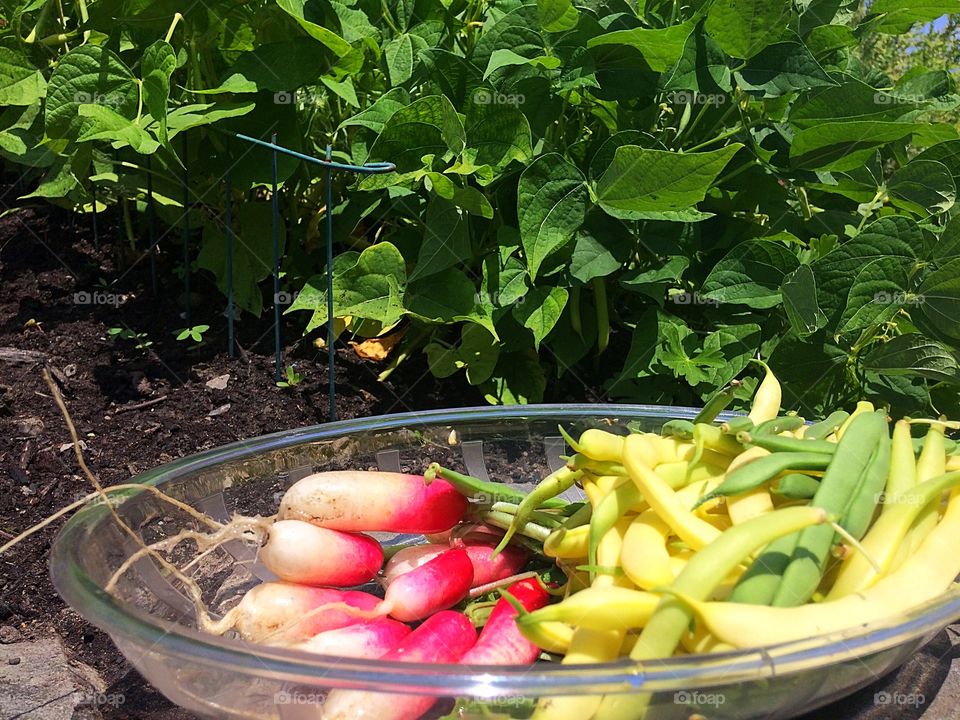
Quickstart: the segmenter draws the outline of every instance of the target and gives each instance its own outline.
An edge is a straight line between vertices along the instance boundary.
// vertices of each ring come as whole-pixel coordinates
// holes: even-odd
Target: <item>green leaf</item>
[[[461,369],[466,368],[466,376],[469,384],[476,385],[487,381],[493,373],[500,355],[500,344],[495,337],[482,327],[472,324],[464,324],[461,328],[461,343],[455,347],[445,347],[437,343],[430,343],[424,348],[431,371],[437,378],[449,377]]]
[[[347,40],[323,25],[324,21],[323,17],[318,14],[311,13],[307,8],[307,0],[276,0],[279,7],[287,13],[312,37],[322,43],[339,57],[343,57],[352,51],[352,46]]]
[[[566,289],[557,287],[534,287],[525,297],[523,301],[513,307],[512,314],[517,321],[533,333],[535,348],[539,349],[540,343],[550,332],[556,324],[567,302],[569,294]]]
[[[542,402],[546,384],[546,379],[539,358],[532,352],[503,352],[491,379],[481,384],[480,388],[485,394],[486,401],[492,404],[525,404]]]
[[[665,71],[661,82],[665,90],[686,90],[707,94],[719,91],[725,93],[731,90],[731,72],[727,64],[727,57],[714,39],[696,29],[686,39],[682,54],[674,66]],[[726,103],[728,97],[719,94],[714,103],[719,105],[721,96]]]
[[[403,84],[413,76],[414,58],[413,43],[410,35],[405,33],[396,37],[383,46],[383,53],[391,83],[395,86]]]
[[[541,24],[547,32],[559,32],[570,30],[576,26],[579,17],[579,13],[570,0],[537,0],[537,7]]]
[[[353,107],[359,107],[360,105],[351,77],[347,77],[341,81],[336,80],[328,76],[323,76],[319,79],[326,87]]]
[[[428,207],[423,228],[424,237],[420,248],[416,266],[410,277],[411,281],[432,275],[454,266],[467,264],[471,256],[469,225],[462,212],[453,203],[438,197],[434,197]]]
[[[309,37],[293,37],[280,42],[265,43],[248,52],[241,53],[228,71],[229,77],[220,85],[219,91],[246,92],[252,91],[242,83],[253,83],[253,87],[274,92],[292,91],[302,86],[315,83],[318,75],[318,69],[328,66],[326,49]]]
[[[780,288],[786,276],[800,266],[797,257],[789,250],[778,243],[762,240],[750,240],[736,245],[711,271],[704,282],[701,293],[704,298],[723,303],[743,304],[756,309],[763,309],[777,306],[781,301]]]
[[[350,268],[333,274],[334,317],[351,316],[375,321],[388,328],[396,323],[404,313],[402,302],[403,289],[406,283],[405,263],[398,249],[392,243],[384,241],[368,247],[362,251]],[[312,310],[313,314],[305,330],[306,334],[327,322],[326,276],[318,275],[308,280],[309,292],[306,287],[287,312],[302,310]]]
[[[780,288],[786,314],[795,335],[801,338],[808,336],[820,329],[826,324],[827,319],[821,310],[817,301],[817,289],[815,276],[809,264],[802,264],[792,272],[785,276]]]
[[[768,46],[750,60],[745,68],[738,73],[738,83],[744,90],[762,93],[762,97],[772,98],[815,87],[836,85],[805,46],[801,42],[790,41],[778,43]]]
[[[960,215],[955,215],[947,224],[944,229],[939,238],[936,239],[929,253],[929,258],[938,265],[941,265],[952,260],[960,258]]]
[[[256,106],[255,101],[239,103],[219,103],[193,104],[181,106],[169,112],[167,118],[167,126],[171,137],[179,133],[193,128],[218,122],[225,119],[242,116],[252,112]]]
[[[380,33],[371,22],[364,10],[351,7],[336,0],[329,0],[329,4],[339,20],[341,33],[346,42],[353,43],[368,38],[374,41],[379,41]]]
[[[696,385],[709,379],[710,375],[709,370],[723,368],[724,360],[722,353],[716,348],[699,347],[697,335],[689,328],[683,325],[670,324],[665,326],[662,338],[664,343],[658,354],[658,360],[671,370],[676,378],[684,377],[690,385]]]
[[[131,72],[119,57],[107,48],[88,45],[84,45],[69,52],[60,59],[48,83],[45,111],[45,129],[48,137],[75,139],[95,124],[95,115],[80,117],[79,108],[83,105],[98,105],[109,109],[112,113],[129,120],[136,117],[139,89],[136,81]]]
[[[525,115],[514,105],[496,105],[478,102],[476,92],[466,107],[466,121],[465,126],[466,152],[472,153],[472,162],[477,165],[487,165],[499,172],[513,161],[528,163],[533,155],[530,125]]]
[[[588,48],[606,45],[625,45],[638,50],[651,69],[656,72],[663,72],[678,62],[683,54],[685,46],[694,26],[692,22],[688,21],[682,24],[656,29],[636,28],[625,30],[617,30],[590,39],[587,44]]]
[[[623,223],[601,212],[595,210],[588,213],[584,223],[575,234],[573,254],[569,266],[570,275],[585,284],[597,277],[605,277],[620,269],[629,257],[634,246],[634,237]]]
[[[876,31],[892,34],[903,34],[909,31],[914,24],[930,22],[946,14],[960,13],[960,1],[956,0],[875,0],[869,6],[869,12],[875,15],[886,14],[876,27]]]
[[[669,257],[661,264],[656,267],[648,268],[637,268],[626,272],[620,279],[621,286],[630,291],[644,293],[662,305],[667,289],[679,283],[684,271],[690,266],[690,258],[684,255],[675,255]]]
[[[0,106],[29,106],[39,102],[47,94],[47,84],[42,74],[26,56],[11,48],[5,47],[0,47]]]
[[[443,322],[468,321],[485,328],[497,338],[492,319],[479,302],[476,288],[472,280],[459,270],[450,268],[445,272],[442,283],[430,278],[420,280],[409,285],[404,300],[404,305],[410,312],[430,322]]]
[[[960,366],[954,353],[942,344],[916,332],[897,336],[876,347],[863,359],[863,368],[884,375],[919,375],[935,381],[945,381],[955,383],[960,379]]]
[[[960,259],[949,262],[924,278],[917,290],[920,315],[930,329],[955,344],[960,340],[960,286]]]
[[[522,173],[519,182],[517,201],[518,222],[527,264],[532,279],[536,278],[537,273],[546,258],[569,242],[583,222],[586,212],[587,191],[582,174],[575,166],[558,154],[551,153],[540,157]]]
[[[872,326],[879,325],[893,318],[908,299],[906,292],[908,285],[907,269],[903,260],[896,257],[881,257],[866,264],[855,273],[846,301],[846,306],[840,319],[836,332],[837,336],[853,333]]]
[[[491,311],[498,307],[510,307],[523,299],[528,291],[527,274],[523,264],[517,259],[513,257],[501,258],[500,254],[492,253],[485,258],[483,263],[480,298],[482,304]]]
[[[711,185],[732,157],[743,145],[735,143],[714,151],[699,153],[679,153],[650,149],[629,145],[618,148],[610,165],[597,182],[595,193],[598,204],[611,215],[625,219],[636,219],[637,213],[682,210],[702,200]]]
[[[803,168],[815,168],[838,171],[855,169],[871,157],[877,149],[891,142],[905,138],[924,127],[920,124],[873,121],[857,121],[853,122],[827,122],[802,130],[795,135],[790,150],[790,156],[795,166]]]
[[[896,206],[924,217],[948,211],[956,202],[956,187],[951,172],[943,163],[932,160],[915,159],[896,171],[886,184],[892,203]]]
[[[753,57],[770,44],[775,42],[782,37],[787,28],[792,16],[792,4],[785,0],[717,0],[709,8],[705,25],[706,32],[717,41],[721,48],[731,56],[746,59]]]
[[[167,107],[169,96],[171,75],[176,68],[176,55],[169,43],[159,39],[145,49],[141,64],[143,102],[153,119],[157,122],[159,126],[157,135],[161,143],[165,143],[167,139]]]
[[[837,86],[817,88],[803,94],[790,109],[789,118],[790,124],[799,129],[815,128],[825,123],[865,120],[895,122],[915,110],[917,106],[913,103],[903,101],[888,94],[881,92],[858,80],[851,79]],[[869,132],[871,126],[864,127]]]
[[[870,224],[854,238],[838,246],[810,264],[816,278],[819,306],[827,318],[827,329],[835,328],[846,305],[852,277],[868,263],[882,257],[890,257],[909,267],[923,251],[923,235],[916,223],[907,216],[895,215],[881,218]]]
[[[368,177],[360,185],[365,189],[387,187],[395,183],[397,174],[421,169],[425,155],[441,157],[448,153],[458,154],[463,150],[465,142],[465,130],[458,114],[448,98],[431,94],[395,111],[384,124],[382,131],[370,149],[369,159],[395,162],[398,172]]]
[[[410,101],[409,95],[404,88],[393,88],[375,101],[371,106],[341,122],[338,129],[353,126],[365,127],[379,134],[390,117],[399,110],[409,105]]]
[[[111,142],[114,147],[120,147],[127,145],[136,152],[143,154],[152,154],[160,147],[159,143],[147,132],[126,118],[116,113],[108,107],[94,104],[83,104],[78,107],[78,114],[80,118],[88,119],[91,123],[86,125],[84,130],[77,139],[80,143],[91,140],[106,140]]]
[[[715,389],[725,386],[732,380],[740,375],[750,362],[751,358],[755,357],[760,347],[761,339],[761,327],[755,323],[744,323],[742,324],[721,326],[705,338],[703,344],[703,351],[712,356],[719,352],[724,362],[720,365],[712,364],[700,369],[708,386],[696,389],[702,395],[711,393]]]

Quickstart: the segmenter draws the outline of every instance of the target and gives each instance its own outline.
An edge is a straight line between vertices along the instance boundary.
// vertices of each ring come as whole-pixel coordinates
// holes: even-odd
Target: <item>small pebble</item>
[[[17,657],[12,657],[7,660],[9,665],[19,665],[21,661],[21,658]]]
[[[15,628],[11,626],[2,626],[0,629],[0,643],[5,644],[9,644],[17,642],[22,639],[21,633]]]

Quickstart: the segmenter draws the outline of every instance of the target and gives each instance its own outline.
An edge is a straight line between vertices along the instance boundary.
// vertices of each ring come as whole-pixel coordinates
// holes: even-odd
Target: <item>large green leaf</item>
[[[890,257],[907,267],[923,252],[923,235],[916,223],[906,216],[886,216],[872,223],[853,239],[840,245],[811,264],[817,283],[818,303],[828,320],[826,328],[833,331],[847,305],[847,300],[852,280],[866,264],[883,257]]]
[[[873,349],[863,360],[863,368],[885,375],[919,375],[937,381],[957,382],[960,377],[960,367],[955,353],[942,344],[918,333],[909,333],[895,337]]]
[[[90,124],[85,124],[83,132],[76,138],[80,142],[95,140],[102,140],[109,141],[116,147],[128,146],[135,151],[142,154],[152,154],[160,147],[159,143],[146,131],[126,118],[103,105],[91,104],[83,104],[78,107],[78,117],[87,120]]]
[[[756,55],[770,44],[780,39],[788,27],[792,14],[792,4],[787,0],[717,0],[709,7],[705,27],[707,33],[715,39],[723,50],[734,57],[748,59]]]
[[[546,380],[542,366],[537,355],[532,349],[528,352],[506,352],[502,353],[492,378],[481,384],[480,389],[484,392],[486,401],[493,404],[524,404],[541,402],[546,388]]]
[[[493,373],[500,355],[501,347],[495,337],[482,327],[472,324],[464,324],[461,328],[461,343],[453,347],[447,347],[436,342],[430,343],[424,348],[431,371],[437,377],[448,377],[465,368],[468,382],[473,386],[487,381]]]
[[[550,32],[560,32],[569,30],[576,26],[579,15],[578,11],[570,0],[537,0],[537,6],[541,23],[544,29]]]
[[[265,43],[248,52],[241,53],[228,71],[228,80],[237,84],[239,77],[254,84],[256,88],[268,90],[277,93],[284,91],[292,91],[305,85],[315,83],[321,69],[327,66],[327,52],[323,47],[312,39],[307,37],[293,37],[280,42]],[[278,94],[274,102],[281,102],[293,97],[286,94]]]
[[[398,111],[410,104],[409,94],[402,88],[393,88],[379,98],[370,106],[358,113],[342,121],[339,128],[354,126],[365,127],[379,134],[388,120]]]
[[[93,115],[83,119],[79,114],[79,108],[83,105],[98,105],[107,108],[117,115],[131,120],[136,117],[139,94],[139,87],[131,72],[119,57],[107,48],[90,45],[84,45],[69,52],[60,59],[48,83],[45,111],[45,129],[48,137],[74,139],[94,124]]]
[[[167,106],[169,98],[171,76],[176,67],[176,55],[171,45],[163,40],[157,40],[145,49],[141,64],[143,101],[152,118],[158,123],[158,136],[161,142],[166,142],[167,136]]]
[[[680,153],[650,149],[629,145],[618,148],[611,163],[596,184],[595,195],[600,206],[611,215],[625,219],[632,219],[645,212],[674,211],[685,210],[703,199],[708,189],[729,161],[743,145],[735,143],[714,151],[698,153]]]
[[[351,44],[343,37],[324,26],[324,19],[318,9],[308,0],[276,0],[278,6],[291,16],[310,36],[322,43],[339,57],[345,56],[353,50]]]
[[[558,287],[547,287],[539,286],[534,288],[524,297],[523,302],[513,306],[512,313],[515,319],[522,325],[530,330],[533,334],[535,348],[539,349],[540,343],[550,332],[558,321],[570,295],[566,289]]]
[[[583,176],[575,166],[558,154],[548,154],[540,157],[524,171],[520,178],[517,197],[518,220],[522,243],[531,278],[535,278],[539,269],[547,257],[568,243],[582,224],[586,213],[587,191]]]
[[[624,223],[598,210],[592,210],[587,216],[582,226],[578,229],[574,241],[574,247],[569,267],[570,274],[582,283],[587,283],[594,278],[607,276],[620,269],[629,257],[634,247],[634,237]]]
[[[761,93],[763,97],[779,97],[799,90],[836,84],[827,74],[810,52],[802,43],[795,41],[788,41],[770,45],[754,56],[738,74],[738,83],[743,89],[753,92]]]
[[[39,102],[46,94],[47,85],[42,74],[26,56],[9,47],[0,47],[0,106],[29,106]]]
[[[893,34],[904,34],[915,24],[929,22],[947,14],[960,12],[960,0],[875,0],[869,6],[869,11],[873,14],[885,14],[876,27],[877,31]]]
[[[658,29],[636,28],[625,30],[618,30],[595,37],[588,41],[587,47],[591,48],[606,45],[625,45],[637,49],[651,69],[657,72],[662,72],[677,63],[684,51],[685,44],[693,29],[693,22],[689,22]]]
[[[901,308],[910,301],[907,291],[909,282],[907,265],[902,258],[887,256],[868,262],[855,273],[836,332],[837,336],[855,333],[872,326],[877,326],[893,318]]]
[[[462,211],[454,204],[440,197],[435,197],[431,201],[427,211],[423,227],[423,240],[420,248],[416,266],[410,277],[411,281],[432,275],[457,265],[467,265],[471,256],[469,225]]]
[[[395,162],[399,174],[422,168],[424,156],[429,155],[440,157],[448,153],[458,154],[463,150],[465,142],[465,130],[458,114],[446,96],[432,95],[422,98],[395,111],[384,124],[382,131],[370,149],[369,160]],[[395,182],[395,172],[382,175],[370,176],[362,182],[365,189],[389,186]]]
[[[943,163],[950,171],[953,177],[956,186],[960,188],[960,140],[950,140],[929,147],[915,157],[913,161],[930,160],[937,161]]]
[[[892,204],[924,217],[949,211],[956,201],[956,186],[950,170],[942,163],[934,160],[914,159],[895,172],[886,183]]]
[[[941,267],[924,278],[917,291],[920,315],[928,328],[953,344],[960,344],[960,270],[960,258],[946,263]]]
[[[381,242],[364,249],[350,268],[340,273],[334,273],[333,286],[334,317],[350,316],[374,321],[386,326],[394,325],[404,314],[402,299],[406,278],[405,262],[398,249],[389,242]],[[323,274],[309,280],[305,289],[287,311],[312,310],[312,315],[304,332],[309,332],[327,322],[326,278]]]
[[[797,167],[840,171],[854,169],[861,165],[875,153],[877,149],[891,142],[905,138],[922,129],[923,125],[911,123],[871,121],[825,122],[800,131],[794,137],[790,150],[790,158]]]
[[[674,66],[665,71],[661,82],[665,90],[687,90],[706,94],[718,91],[727,92],[731,90],[731,72],[727,64],[727,57],[714,39],[696,29],[686,39],[682,54]],[[715,105],[720,103],[720,97],[727,100],[726,95],[714,98]]]
[[[408,311],[427,321],[443,323],[466,321],[474,323],[488,330],[492,335],[497,336],[491,317],[478,298],[475,283],[460,270],[450,268],[444,274],[442,283],[432,278],[422,279],[410,284],[404,297],[404,304]]]
[[[817,299],[816,279],[810,265],[802,264],[792,272],[785,276],[780,289],[786,314],[794,334],[801,338],[810,335],[823,327],[827,320],[820,308]]]
[[[471,155],[473,163],[477,165],[487,165],[499,172],[514,160],[524,163],[528,162],[533,155],[530,125],[525,115],[514,105],[496,105],[476,102],[477,97],[475,93],[472,101],[466,106],[466,152]]]
[[[886,93],[878,91],[865,83],[855,79],[849,79],[839,85],[830,87],[821,87],[805,93],[792,105],[789,115],[790,124],[799,129],[814,128],[825,123],[864,120],[895,122],[916,109],[916,105],[894,97]]]
[[[763,240],[751,240],[736,245],[712,270],[704,282],[701,292],[704,298],[723,303],[743,304],[756,309],[763,309],[777,306],[781,301],[781,286],[786,276],[797,268],[799,264],[797,257],[785,247],[777,243]]]

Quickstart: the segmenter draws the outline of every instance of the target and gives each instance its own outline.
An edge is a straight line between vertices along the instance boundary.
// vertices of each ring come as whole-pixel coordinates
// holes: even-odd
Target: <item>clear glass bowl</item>
[[[112,521],[107,506],[85,508],[66,524],[52,549],[51,572],[57,591],[90,622],[105,630],[132,664],[169,699],[202,717],[280,719],[320,718],[324,694],[333,687],[428,695],[446,699],[435,707],[434,717],[452,709],[453,698],[475,700],[461,707],[459,718],[490,718],[490,711],[504,710],[517,718],[537,697],[563,695],[633,694],[649,701],[648,717],[687,719],[697,712],[713,720],[795,717],[867,685],[904,662],[946,625],[960,618],[960,593],[956,586],[935,601],[886,622],[773,647],[703,656],[686,656],[638,665],[627,661],[578,666],[541,663],[534,667],[499,667],[480,673],[455,665],[421,665],[345,659],[250,644],[231,637],[215,637],[199,632],[191,605],[150,559],[139,561],[110,596],[103,588],[114,571],[137,547]],[[171,495],[224,521],[233,513],[272,515],[285,488],[301,477],[319,470],[346,468],[421,471],[432,461],[495,480],[528,485],[559,465],[567,449],[556,428],[561,424],[575,435],[587,427],[618,428],[631,421],[653,431],[668,419],[692,417],[696,411],[688,408],[609,405],[563,405],[472,408],[400,414],[332,423],[265,436],[195,455],[141,474],[133,481],[160,486]],[[246,544],[234,542],[207,556],[192,571],[211,609],[229,608],[253,584],[271,577]],[[149,541],[173,535],[194,522],[147,492],[134,491],[112,503],[123,520]],[[410,540],[410,536],[381,537],[385,543]]]

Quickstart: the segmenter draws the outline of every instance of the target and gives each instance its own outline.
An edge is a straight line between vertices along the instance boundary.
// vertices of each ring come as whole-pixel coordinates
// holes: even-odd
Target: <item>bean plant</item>
[[[863,396],[911,413],[956,412],[960,334],[960,221],[954,217],[960,157],[953,68],[912,65],[894,78],[860,60],[864,43],[909,33],[947,13],[960,13],[960,2],[907,0],[645,0],[288,0],[183,4],[129,0],[4,2],[5,25],[0,32],[0,154],[25,172],[26,194],[83,212],[116,205],[133,246],[144,213],[147,179],[152,180],[162,246],[177,242],[185,205],[196,242],[189,267],[226,289],[224,179],[229,169],[238,245],[233,258],[235,299],[244,312],[261,315],[270,267],[270,156],[231,137],[236,131],[320,156],[329,143],[338,161],[394,161],[395,173],[338,180],[327,209],[321,171],[283,156],[278,165],[283,213],[284,282],[293,300],[284,310],[314,334],[328,321],[322,219],[329,210],[334,216],[333,310],[342,331],[362,338],[403,333],[390,364],[423,354],[436,377],[460,375],[490,403],[561,399],[580,382],[599,389],[604,400],[700,404],[760,357],[770,361],[793,405],[813,414]]]

